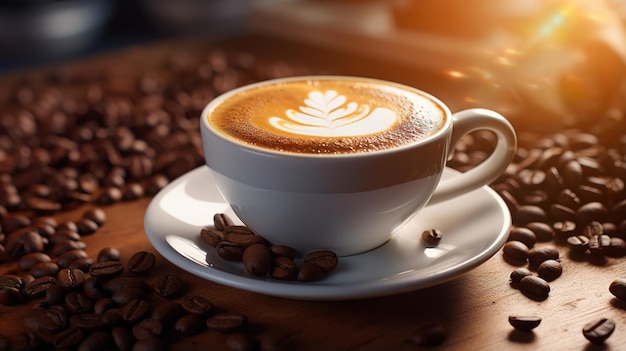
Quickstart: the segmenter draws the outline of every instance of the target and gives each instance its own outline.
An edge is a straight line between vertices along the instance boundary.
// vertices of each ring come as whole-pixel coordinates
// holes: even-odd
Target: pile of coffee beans
[[[247,273],[254,276],[269,277],[279,280],[296,280],[300,282],[308,282],[319,281],[338,266],[338,255],[331,250],[319,250],[306,253],[303,258],[303,262],[300,266],[296,263],[297,251],[289,246],[271,243],[263,237],[256,234],[245,225],[236,225],[226,214],[218,213],[213,216],[214,222],[212,227],[202,229],[200,233],[201,239],[213,247],[221,258],[230,261],[242,262]]]

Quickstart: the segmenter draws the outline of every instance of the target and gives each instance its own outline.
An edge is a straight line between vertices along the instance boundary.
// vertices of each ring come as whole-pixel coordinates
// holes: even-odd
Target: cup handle
[[[514,157],[517,144],[517,139],[513,126],[501,115],[491,110],[475,108],[457,112],[452,115],[453,126],[448,153],[448,160],[452,157],[455,146],[462,136],[476,130],[489,130],[495,133],[497,137],[497,144],[491,155],[479,165],[460,175],[440,182],[428,203],[430,205],[450,199],[490,183],[497,179],[506,169]]]

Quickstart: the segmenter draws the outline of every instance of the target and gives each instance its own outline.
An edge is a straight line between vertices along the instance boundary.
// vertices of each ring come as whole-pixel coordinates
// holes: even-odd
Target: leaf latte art
[[[275,151],[305,154],[338,154],[368,152],[389,149],[412,143],[436,133],[446,124],[446,112],[437,101],[421,92],[405,86],[376,80],[347,77],[331,78],[296,77],[273,81],[267,81],[228,93],[222,97],[206,112],[209,124],[222,136],[252,147]]]
[[[372,110],[368,104],[359,105],[355,102],[347,102],[346,96],[340,95],[334,90],[326,90],[325,92],[317,91],[312,91],[304,102],[305,106],[300,106],[298,110],[290,109],[285,112],[288,119],[277,117],[271,117],[269,121],[271,125],[283,131],[298,134],[316,136],[353,136],[370,134],[386,130],[395,123],[396,115],[394,111],[384,107],[379,107]]]

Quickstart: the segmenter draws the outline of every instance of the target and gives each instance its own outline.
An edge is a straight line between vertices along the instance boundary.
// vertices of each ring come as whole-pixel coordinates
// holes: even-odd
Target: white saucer
[[[200,239],[201,228],[213,225],[213,214],[226,212],[231,218],[238,220],[213,183],[206,166],[201,166],[176,179],[158,193],[151,202],[145,214],[144,225],[148,238],[159,253],[179,267],[198,276],[217,283],[241,289],[280,297],[305,300],[342,300],[389,295],[429,287],[452,279],[478,266],[496,253],[506,241],[511,225],[511,216],[504,202],[495,192],[486,186],[449,201],[426,207],[403,227],[385,245],[362,254],[340,258],[338,268],[319,282],[305,283],[267,279],[251,276],[246,273],[241,263],[222,260],[210,246]],[[435,228],[441,230],[443,238],[436,248],[426,248],[420,237],[424,230]],[[457,172],[447,168],[443,178],[455,176]]]

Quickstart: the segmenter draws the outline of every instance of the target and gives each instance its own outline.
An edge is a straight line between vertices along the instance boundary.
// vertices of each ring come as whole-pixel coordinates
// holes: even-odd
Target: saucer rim
[[[283,281],[246,275],[243,266],[241,266],[242,273],[237,274],[222,270],[201,265],[184,256],[170,245],[163,235],[152,229],[150,218],[158,212],[164,210],[159,207],[158,202],[180,183],[206,172],[206,176],[210,179],[207,166],[200,166],[187,172],[171,182],[158,192],[151,200],[144,214],[144,231],[152,246],[167,260],[178,267],[203,279],[227,286],[251,292],[288,299],[316,301],[331,301],[350,300],[385,296],[423,289],[452,280],[482,264],[498,252],[507,239],[512,225],[511,215],[505,202],[496,192],[487,185],[473,191],[483,193],[496,203],[502,219],[502,224],[498,233],[490,235],[494,237],[489,245],[478,251],[473,257],[430,276],[422,276],[416,275],[415,279],[404,279],[391,283],[387,280],[372,279],[365,284],[353,285],[329,284],[322,280],[317,282],[305,283],[294,281]],[[456,170],[446,167],[445,172],[453,175],[460,174]],[[377,248],[355,256],[361,256],[366,255],[379,249]],[[212,181],[207,181],[211,186],[215,186]]]

